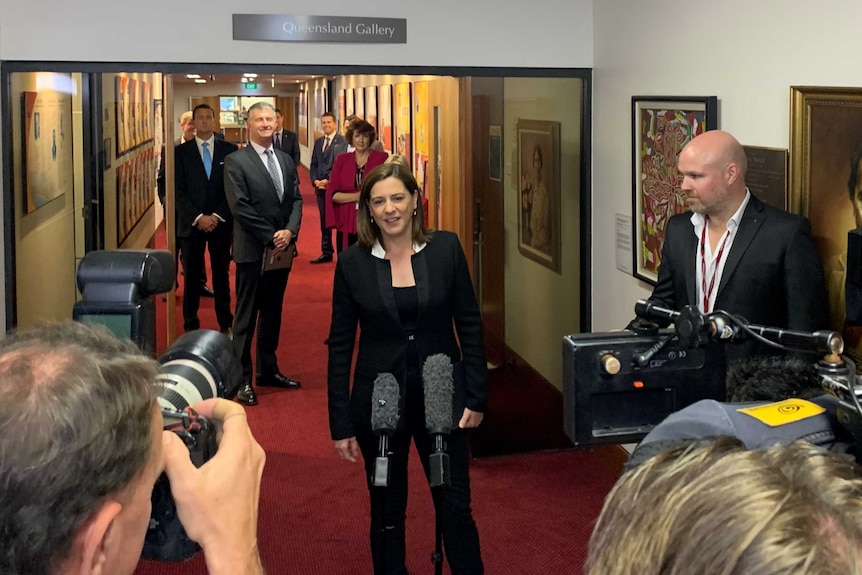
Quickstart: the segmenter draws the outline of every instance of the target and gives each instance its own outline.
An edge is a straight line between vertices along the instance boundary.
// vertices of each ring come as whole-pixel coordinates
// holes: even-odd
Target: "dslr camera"
[[[215,397],[233,398],[242,380],[241,367],[233,352],[232,342],[228,336],[212,330],[196,330],[185,334],[176,340],[159,359],[161,365],[156,382],[162,390],[158,401],[163,415],[164,429],[175,433],[185,442],[194,465],[200,467],[215,455],[217,447],[216,428],[208,419],[196,413],[191,406],[203,400]],[[190,558],[199,550],[199,546],[188,537],[179,519],[167,476],[164,472],[156,482],[152,496],[152,512],[142,553],[143,558],[167,561],[181,561]]]

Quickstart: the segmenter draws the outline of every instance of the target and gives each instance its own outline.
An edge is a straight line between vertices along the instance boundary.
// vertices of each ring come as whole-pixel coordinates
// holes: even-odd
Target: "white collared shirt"
[[[386,252],[378,239],[376,239],[371,251],[372,256],[376,257],[379,259],[385,259]],[[415,242],[413,244],[413,249],[414,253],[418,253],[424,249],[427,245],[427,243],[419,244]]]
[[[265,168],[268,168],[268,162],[265,154],[266,150],[273,150],[273,156],[275,160],[275,165],[282,182],[284,181],[284,175],[281,168],[280,162],[279,162],[275,152],[274,144],[272,144],[266,148],[252,141],[249,142],[259,157]]]
[[[743,214],[749,202],[751,195],[746,187],[746,194],[740,206],[727,222],[727,229],[716,245],[716,249],[724,243],[723,250],[719,250],[721,255],[720,260],[716,257],[720,254],[714,252],[706,232],[706,240],[703,251],[706,262],[706,282],[707,292],[714,276],[713,288],[709,298],[709,310],[704,310],[704,282],[701,261],[701,239],[704,235],[704,228],[707,220],[703,214],[693,213],[690,220],[693,225],[693,231],[698,241],[695,258],[697,305],[698,309],[704,313],[714,311],[715,302],[726,262],[739,228]]]

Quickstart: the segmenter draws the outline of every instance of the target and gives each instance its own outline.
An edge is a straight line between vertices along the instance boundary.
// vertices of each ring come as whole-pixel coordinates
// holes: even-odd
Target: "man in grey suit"
[[[337,131],[337,125],[335,115],[328,111],[321,116],[321,125],[325,136],[315,139],[310,166],[310,176],[314,189],[320,216],[321,232],[321,254],[310,262],[316,264],[331,262],[333,258],[332,230],[326,227],[325,218],[326,196],[326,189],[335,157],[339,151],[345,151],[346,145],[344,138]]]
[[[257,324],[257,357],[256,382],[258,386],[269,386],[291,389],[300,388],[300,383],[279,372],[276,356],[280,333],[283,299],[289,273],[288,269],[261,271],[265,248],[282,251],[294,248],[294,241],[300,227],[302,212],[302,202],[295,165],[291,157],[273,146],[273,133],[276,125],[275,108],[268,103],[258,102],[248,110],[249,145],[225,158],[225,191],[234,220],[233,258],[236,264],[236,293],[237,301],[234,328],[234,349],[242,364],[244,379],[236,398],[245,405],[257,405],[257,396],[252,386],[251,341]]]

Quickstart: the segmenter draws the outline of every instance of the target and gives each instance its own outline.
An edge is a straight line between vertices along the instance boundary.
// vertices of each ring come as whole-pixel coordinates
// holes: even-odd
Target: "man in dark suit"
[[[192,111],[186,111],[180,116],[179,121],[180,127],[182,132],[180,137],[174,140],[174,144],[175,148],[190,140],[193,140],[195,136],[195,129]],[[165,146],[164,143],[161,147],[159,166],[157,177],[157,193],[163,208],[163,214],[166,214],[166,191],[165,168]],[[175,276],[178,272],[178,267],[181,262],[183,266],[183,271],[185,268],[185,255],[181,249],[179,238],[175,236],[177,240],[175,247]],[[205,269],[200,276],[200,296],[205,297],[214,297],[214,293],[207,285],[207,278]],[[215,137],[223,139],[223,135],[215,132]]]
[[[237,399],[248,406],[257,404],[256,393],[252,387],[251,342],[257,324],[257,385],[291,389],[300,387],[300,383],[279,373],[276,356],[281,325],[282,307],[289,269],[281,269],[261,272],[265,248],[283,251],[294,248],[294,241],[300,227],[302,204],[295,164],[289,156],[273,146],[273,133],[276,123],[274,108],[268,103],[258,102],[248,110],[249,145],[225,159],[225,185],[227,198],[234,218],[233,256],[236,263],[236,286],[237,302],[234,329],[234,349],[242,364],[244,380],[237,394]]]
[[[177,208],[177,234],[185,260],[186,287],[183,299],[184,330],[189,331],[201,328],[198,316],[200,292],[190,287],[200,285],[200,276],[203,272],[205,249],[209,249],[216,314],[220,329],[224,333],[229,333],[233,322],[230,301],[229,266],[233,223],[224,190],[224,161],[227,155],[238,150],[237,146],[214,136],[214,110],[207,104],[199,104],[193,111],[193,119],[196,130],[195,138],[175,148],[175,192]]]
[[[682,185],[690,211],[670,218],[666,229],[658,280],[650,300],[662,306],[677,310],[687,305],[695,306],[704,313],[720,310],[744,317],[751,323],[781,328],[810,331],[827,328],[829,321],[824,275],[811,235],[810,224],[806,218],[788,213],[765,204],[749,192],[745,184],[746,160],[743,148],[735,138],[726,132],[709,131],[691,140],[681,152],[677,166],[684,177]],[[727,346],[727,359],[744,358],[758,353],[775,354],[774,350],[751,340],[743,344]]]
[[[277,108],[275,108],[277,123],[275,131],[273,135],[273,144],[275,148],[284,152],[292,158],[294,165],[298,167],[300,164],[300,147],[297,134],[283,128],[284,117],[281,111]]]
[[[337,132],[337,125],[335,115],[329,111],[321,115],[321,125],[325,136],[315,139],[310,166],[310,176],[314,189],[320,216],[321,232],[321,255],[310,261],[313,265],[332,261],[334,252],[332,241],[332,230],[325,226],[326,188],[337,151],[346,146],[344,138]]]

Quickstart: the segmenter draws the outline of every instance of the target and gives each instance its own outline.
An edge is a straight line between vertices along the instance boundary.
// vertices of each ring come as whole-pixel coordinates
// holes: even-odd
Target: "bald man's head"
[[[726,132],[716,130],[706,132],[692,139],[683,149],[679,156],[678,167],[683,176],[682,192],[686,194],[689,207],[692,211],[721,218],[729,218],[740,205],[746,194],[745,177],[747,162],[743,147],[732,135]]]

